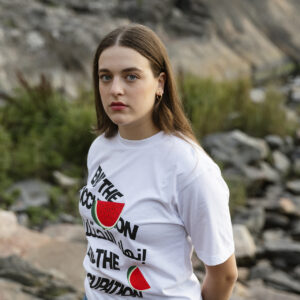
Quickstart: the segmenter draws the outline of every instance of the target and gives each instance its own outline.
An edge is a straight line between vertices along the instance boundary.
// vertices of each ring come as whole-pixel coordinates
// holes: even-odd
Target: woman
[[[81,189],[79,207],[85,228],[88,242],[87,252],[83,262],[87,275],[85,281],[86,298],[90,300],[131,298],[156,299],[222,300],[229,299],[237,274],[230,216],[228,206],[229,192],[218,167],[197,143],[187,119],[184,114],[176,92],[174,78],[165,48],[155,33],[145,26],[134,24],[116,29],[103,38],[95,54],[93,69],[95,100],[99,134],[90,147],[87,160],[88,174],[87,185]],[[202,288],[192,269],[191,256],[193,248],[206,267],[206,273]]]

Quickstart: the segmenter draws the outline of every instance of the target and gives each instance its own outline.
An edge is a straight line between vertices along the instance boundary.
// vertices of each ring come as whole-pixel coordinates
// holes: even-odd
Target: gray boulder
[[[251,294],[254,298],[256,300],[300,300],[300,296],[298,295],[282,291],[280,291],[271,287],[265,286],[261,280],[254,280],[249,282],[249,289],[251,290]]]
[[[284,261],[285,265],[289,267],[293,267],[296,265],[300,264],[300,242],[292,241],[290,238],[286,237],[288,238],[283,238],[271,240],[266,240],[264,241],[264,245],[265,255],[269,257],[271,259],[279,259]]]
[[[286,183],[286,188],[291,192],[295,194],[300,195],[300,179],[293,179],[295,180],[291,180]]]
[[[78,299],[81,295],[76,295],[76,291],[74,287],[68,284],[61,278],[55,278],[53,275],[32,266],[31,264],[17,256],[8,256],[10,257],[0,258],[0,277],[9,279],[20,284],[24,285],[23,290],[29,294],[42,298],[47,300],[56,299],[57,296],[61,296],[66,293],[73,294],[74,299]]]
[[[259,260],[261,261],[257,262],[255,266],[251,268],[250,273],[250,280],[257,279],[262,279],[266,278],[269,274],[273,272],[273,268],[271,265],[270,261],[266,260]]]
[[[13,204],[9,209],[15,212],[22,212],[26,211],[26,209],[30,207],[35,207],[46,206],[50,203],[49,191],[51,186],[43,181],[36,179],[28,179],[30,180],[25,180],[14,184],[8,189],[8,193],[16,191],[20,194],[15,200]]]
[[[261,206],[255,206],[257,207],[244,208],[235,214],[233,221],[234,224],[241,224],[245,225],[252,234],[256,234],[260,233],[265,223],[265,212],[263,207]]]
[[[221,162],[228,165],[236,166],[245,165],[257,162],[266,158],[269,152],[269,148],[267,144],[263,139],[253,138],[238,130],[236,130],[226,133],[217,133],[208,135],[204,137],[202,141],[204,148],[208,150],[212,157]]]
[[[288,158],[284,154],[277,150],[275,150],[272,154],[273,162],[275,169],[279,171],[281,175],[285,176],[286,175],[288,174],[291,166],[291,164]]]
[[[233,231],[235,247],[235,255],[237,260],[240,265],[246,264],[254,260],[255,255],[256,251],[256,246],[254,242],[253,238],[250,233],[246,226],[241,224],[234,224],[233,227]]]
[[[282,271],[276,270],[277,271],[270,272],[264,279],[267,284],[274,287],[274,288],[279,289],[284,291],[288,291],[294,293],[300,294],[300,288],[299,281],[298,281],[294,279],[286,273]]]
[[[269,146],[272,150],[282,150],[284,145],[284,141],[283,140],[280,136],[274,135],[267,135],[265,138],[265,139]]]
[[[11,280],[6,280],[2,278],[0,278],[0,299],[5,300],[11,300],[9,299],[18,300],[42,300],[42,298],[26,293],[23,289],[23,285]]]

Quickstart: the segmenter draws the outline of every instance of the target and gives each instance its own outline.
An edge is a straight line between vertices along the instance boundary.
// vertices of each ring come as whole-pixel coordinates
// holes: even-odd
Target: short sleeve
[[[206,168],[196,176],[178,192],[178,212],[185,226],[187,232],[191,239],[197,255],[205,264],[211,266],[220,264],[226,261],[234,252],[234,245],[231,218],[229,208],[229,189],[221,174],[219,167],[215,163],[211,161],[210,166]]]

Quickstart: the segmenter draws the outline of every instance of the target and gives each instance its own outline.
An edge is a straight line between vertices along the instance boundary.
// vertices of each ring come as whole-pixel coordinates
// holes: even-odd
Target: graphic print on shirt
[[[105,229],[110,229],[114,227],[118,221],[120,217],[125,204],[123,203],[116,203],[112,202],[104,201],[98,199],[93,203],[92,210],[92,216],[94,220],[97,224]]]
[[[136,266],[132,266],[128,269],[127,274],[127,278],[130,285],[130,286],[136,290],[142,291],[143,290],[149,289],[150,287],[139,268]]]
[[[132,260],[140,263],[145,264],[147,256],[147,249],[130,249],[126,247],[126,241],[116,238],[110,230],[114,228],[127,239],[136,240],[139,226],[121,217],[126,203],[117,202],[123,195],[107,177],[99,164],[95,173],[89,183],[94,187],[89,190],[88,185],[82,188],[80,192],[80,203],[90,211],[90,217],[83,217],[83,221],[87,237],[92,237],[98,239],[103,239],[115,244],[121,251],[123,255]],[[141,271],[136,265],[132,265],[125,273],[130,286],[125,286],[118,281],[88,273],[87,276],[89,282],[90,288],[102,291],[106,293],[119,295],[122,296],[143,297],[142,291],[151,288]],[[100,269],[108,269],[116,271],[121,271],[119,264],[119,255],[109,250],[100,248],[94,249],[90,246],[87,252],[87,255],[91,264]]]

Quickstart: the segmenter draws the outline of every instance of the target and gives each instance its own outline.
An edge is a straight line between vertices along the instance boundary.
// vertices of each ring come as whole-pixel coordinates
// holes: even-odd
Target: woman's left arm
[[[205,265],[206,273],[202,286],[202,291],[201,293],[203,300],[228,300],[232,293],[233,288],[238,276],[237,266],[234,253],[223,263],[218,265],[212,266]]]

